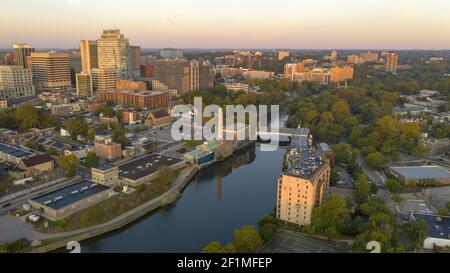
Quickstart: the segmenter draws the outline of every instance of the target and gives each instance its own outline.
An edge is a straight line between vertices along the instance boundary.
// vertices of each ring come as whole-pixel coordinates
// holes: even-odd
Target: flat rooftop
[[[21,158],[28,157],[35,155],[34,153],[25,150],[17,147],[2,143],[0,143],[0,152],[13,156],[17,158]]]
[[[133,180],[137,180],[148,175],[152,174],[157,171],[160,167],[165,166],[169,167],[183,161],[177,158],[163,155],[155,153],[153,153],[127,163],[123,164],[119,166],[119,176],[122,177]]]
[[[446,217],[429,214],[413,214],[414,218],[417,219],[422,219],[426,224],[428,228],[428,237],[450,240],[450,217]],[[440,221],[437,220],[440,219]]]
[[[95,169],[104,170],[102,171],[108,170],[114,167],[116,167],[108,163],[100,163],[102,164],[98,164],[95,168],[94,166]]]
[[[99,184],[94,183],[88,180],[83,180],[76,183],[57,190],[51,192],[37,197],[31,200],[56,210],[60,209],[91,196],[103,191],[109,189],[109,187]]]
[[[403,167],[390,167],[391,170],[409,179],[450,179],[450,172],[442,167],[438,166],[407,166]]]
[[[299,155],[297,160],[293,166],[285,173],[291,176],[295,176],[301,178],[308,179],[312,177],[324,164],[321,156],[321,152],[312,148],[299,148]]]

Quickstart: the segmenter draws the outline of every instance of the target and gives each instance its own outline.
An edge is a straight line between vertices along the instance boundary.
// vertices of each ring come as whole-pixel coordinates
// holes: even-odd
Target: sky
[[[333,49],[450,49],[450,0],[445,0],[0,0],[0,48],[11,48],[13,43],[28,43],[37,48],[77,48],[81,39],[97,39],[104,28],[119,28],[133,45],[139,45],[144,48],[174,47],[179,48],[268,48]]]

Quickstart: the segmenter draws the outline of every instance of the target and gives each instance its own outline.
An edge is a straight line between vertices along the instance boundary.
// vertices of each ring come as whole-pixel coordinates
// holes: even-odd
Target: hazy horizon
[[[140,0],[116,1],[97,0],[3,0],[1,4],[4,11],[0,20],[0,32],[2,36],[0,48],[11,48],[13,43],[28,43],[37,48],[78,48],[80,40],[94,40],[99,37],[102,29],[111,28],[119,28],[132,43],[148,49],[155,49],[169,47],[191,49],[272,49],[327,50],[331,49],[354,50],[372,49],[377,50],[391,49],[400,50],[450,50],[450,0],[398,0],[394,1],[382,0],[321,0],[317,1],[267,0],[228,1],[198,0],[187,1],[179,0],[158,0],[148,1]]]

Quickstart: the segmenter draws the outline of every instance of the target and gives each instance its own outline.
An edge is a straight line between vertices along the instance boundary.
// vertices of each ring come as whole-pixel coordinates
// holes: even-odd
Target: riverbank
[[[168,206],[176,202],[181,196],[183,191],[197,174],[201,170],[207,169],[213,165],[233,156],[237,152],[253,144],[253,142],[246,142],[237,147],[235,150],[223,156],[223,160],[218,160],[216,159],[207,164],[200,167],[196,165],[189,165],[175,180],[172,184],[170,189],[159,197],[155,198],[144,204],[123,214],[122,215],[103,224],[92,227],[74,231],[55,234],[43,234],[42,242],[42,246],[32,250],[29,252],[36,253],[48,252],[63,248],[71,241],[76,241],[80,242],[89,239],[115,231],[119,230],[147,215],[154,212],[160,208]]]

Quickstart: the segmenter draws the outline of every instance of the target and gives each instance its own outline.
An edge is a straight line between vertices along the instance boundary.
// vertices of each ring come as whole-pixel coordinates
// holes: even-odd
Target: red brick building
[[[154,64],[145,64],[140,66],[141,74],[142,77],[152,77],[154,76],[154,72],[155,66]]]
[[[102,91],[97,93],[97,100],[103,102],[107,102],[109,101],[119,105],[133,107],[152,109],[167,106],[168,102],[168,93],[149,91],[141,91],[137,92],[131,91]]]

